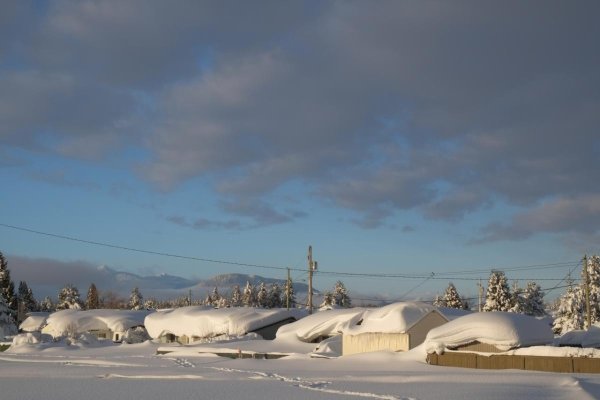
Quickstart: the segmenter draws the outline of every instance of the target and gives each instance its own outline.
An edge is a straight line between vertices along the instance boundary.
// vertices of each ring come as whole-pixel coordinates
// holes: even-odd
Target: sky
[[[224,264],[141,253],[33,233],[19,228],[111,245],[196,258],[293,269],[292,278],[306,280],[306,249],[312,244],[318,271],[314,286],[325,290],[341,278],[351,292],[392,297],[427,296],[443,291],[449,280],[464,294],[476,294],[476,278],[487,279],[490,269],[505,269],[510,280],[538,279],[543,289],[559,285],[585,254],[600,254],[600,166],[600,54],[597,50],[599,3],[592,1],[380,1],[376,3],[361,1],[9,1],[0,2],[0,250],[6,255],[14,277],[34,268],[40,281],[68,282],[72,270],[86,271],[101,265],[142,275],[169,274],[200,279],[231,271],[285,278],[286,270]],[[405,275],[401,277],[327,275],[331,272]]]

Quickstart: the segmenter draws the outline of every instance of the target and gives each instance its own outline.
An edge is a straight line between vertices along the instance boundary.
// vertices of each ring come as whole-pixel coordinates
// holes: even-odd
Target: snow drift
[[[476,341],[482,343],[493,345],[503,351],[518,347],[550,344],[553,340],[553,334],[549,325],[545,322],[532,317],[520,314],[500,312],[482,312],[463,316],[431,330],[428,334],[424,343],[425,350],[429,353],[433,352],[442,353],[446,349],[468,344]]]

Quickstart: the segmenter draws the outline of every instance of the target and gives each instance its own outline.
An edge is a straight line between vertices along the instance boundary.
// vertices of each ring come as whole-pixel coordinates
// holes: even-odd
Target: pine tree
[[[449,283],[448,287],[447,287],[443,297],[443,301],[444,307],[456,309],[464,309],[464,304],[456,288],[453,283]]]
[[[5,336],[13,335],[17,333],[17,329],[10,311],[4,300],[3,296],[0,296],[0,340],[4,339]]]
[[[159,308],[159,305],[156,299],[152,298],[151,298],[144,300],[144,309],[149,310],[155,310]]]
[[[291,279],[287,279],[285,284],[282,299],[283,304],[287,307],[288,305],[287,303],[289,298],[289,307],[293,309],[296,305],[296,301],[295,294],[293,286],[293,283]]]
[[[328,291],[324,293],[323,300],[319,307],[319,308],[326,309],[332,307],[335,303],[335,299],[332,293]]]
[[[40,307],[40,311],[47,312],[51,312],[55,311],[55,307],[53,303],[51,298],[48,296],[46,296],[42,301],[40,304],[39,309]]]
[[[217,308],[220,306],[222,297],[221,296],[218,291],[218,288],[215,286],[211,295],[210,296],[212,302],[210,305]]]
[[[557,311],[555,312],[553,326],[553,330],[555,334],[561,335],[569,331],[583,329],[584,325],[584,307],[585,309],[583,291],[579,285],[574,286],[570,279],[566,293],[561,296]]]
[[[7,306],[10,315],[14,318],[16,317],[18,305],[17,302],[17,296],[15,295],[15,291],[14,284],[10,276],[10,270],[8,269],[8,265],[4,255],[0,251],[0,295],[3,297],[5,305]]]
[[[527,286],[522,295],[523,301],[523,313],[527,315],[536,316],[542,316],[546,315],[543,299],[544,294],[541,290],[540,286],[534,282],[528,282]]]
[[[589,281],[589,285],[591,312],[591,321],[593,325],[596,322],[600,322],[600,256],[594,255],[587,259],[587,266]]]
[[[265,282],[261,282],[259,289],[256,296],[256,300],[258,307],[265,308],[266,308],[270,305],[268,303],[269,299],[268,292],[264,283]]]
[[[436,295],[433,302],[433,306],[438,307],[445,307],[445,302],[443,298],[438,294],[436,294]]]
[[[334,303],[335,304],[342,307],[347,307],[345,308],[351,307],[351,300],[344,285],[341,281],[337,281],[335,285],[334,284],[334,289],[332,295],[333,295]]]
[[[490,276],[486,294],[486,301],[482,311],[509,311],[512,306],[512,299],[506,277],[503,271],[493,271]]]
[[[131,292],[128,305],[131,310],[140,310],[144,309],[144,304],[143,297],[138,288],[139,287],[134,287]]]
[[[94,283],[92,283],[89,288],[87,294],[85,305],[85,308],[88,310],[98,309],[99,307],[99,297],[97,289]]]
[[[243,305],[247,307],[251,307],[255,306],[256,302],[256,299],[254,289],[252,285],[247,281],[243,294],[242,301]]]
[[[232,290],[230,303],[231,307],[240,307],[243,303],[242,294],[239,285],[235,285]]]
[[[73,309],[81,309],[81,304],[79,292],[75,286],[71,284],[67,284],[64,288],[60,290],[58,297],[58,302],[56,306],[56,310]]]
[[[271,286],[269,293],[269,298],[268,303],[270,308],[279,308],[282,306],[281,291],[280,287],[277,283],[273,283]]]
[[[36,301],[33,296],[32,290],[28,286],[25,281],[20,281],[18,291],[18,301],[20,305],[22,313],[25,314],[33,311],[37,311],[38,305]]]
[[[526,306],[525,303],[525,299],[523,295],[524,291],[519,286],[517,280],[513,284],[513,288],[511,296],[511,307],[509,312],[523,314],[525,313]]]

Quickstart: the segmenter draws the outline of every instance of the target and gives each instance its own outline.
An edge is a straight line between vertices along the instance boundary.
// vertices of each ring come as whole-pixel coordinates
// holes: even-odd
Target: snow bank
[[[600,347],[600,326],[592,325],[589,330],[578,330],[570,331],[566,333],[557,339],[555,343],[560,346],[578,346],[586,348],[591,348]]]
[[[28,317],[23,321],[19,327],[20,330],[26,332],[33,332],[40,331],[42,327],[46,324],[46,321],[50,313],[46,312],[33,312],[28,314]]]
[[[361,325],[349,326],[344,332],[352,335],[369,332],[386,333],[404,333],[408,330],[425,316],[433,311],[437,312],[436,308],[428,304],[420,302],[397,302],[380,308],[367,310],[364,314]]]
[[[548,324],[533,317],[514,313],[494,312],[482,312],[463,316],[431,330],[424,341],[425,348],[428,353],[434,352],[441,353],[447,348],[461,346],[475,341],[496,346],[500,350],[504,351],[517,347],[550,344],[553,340],[553,334]]]
[[[310,342],[320,337],[329,337],[337,335],[348,329],[349,327],[354,326],[362,319],[366,309],[360,308],[353,308],[349,309],[335,309],[319,311],[291,324],[283,326],[277,331],[277,339],[284,338],[290,338],[306,342]]]
[[[49,315],[46,321],[46,325],[42,331],[56,337],[63,336],[70,332],[79,333],[94,330],[102,330],[109,329],[114,332],[124,332],[133,327],[138,326],[143,326],[145,317],[152,311],[112,310],[105,309],[97,310],[77,310],[69,309],[56,312]]]
[[[176,336],[200,337],[201,338],[222,335],[228,335],[232,336],[243,335],[250,332],[284,320],[291,317],[300,318],[304,313],[300,310],[245,308],[222,308],[218,309],[202,306],[190,306],[169,310],[161,311],[148,315],[145,320],[145,327],[152,338],[157,338],[167,334],[172,334]]]

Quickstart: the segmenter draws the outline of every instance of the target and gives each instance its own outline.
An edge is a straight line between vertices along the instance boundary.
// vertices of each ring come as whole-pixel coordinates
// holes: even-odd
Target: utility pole
[[[287,270],[287,274],[286,291],[286,307],[288,311],[290,308],[290,290],[291,282],[290,273],[290,269],[288,266]]]
[[[586,312],[586,327],[588,331],[591,326],[591,311],[590,298],[589,275],[587,265],[587,255],[584,255],[583,262],[584,273],[585,283],[585,290]]]
[[[308,283],[309,287],[308,298],[308,306],[309,314],[312,314],[313,306],[313,287],[312,285],[313,273],[317,268],[317,262],[313,261],[312,252],[312,246],[309,246],[308,251]]]
[[[192,291],[190,288],[189,293],[188,302],[189,304],[187,305],[191,306],[192,304]]]
[[[481,312],[482,312],[482,299],[483,289],[481,281],[481,279],[480,277],[478,284],[478,311]]]

